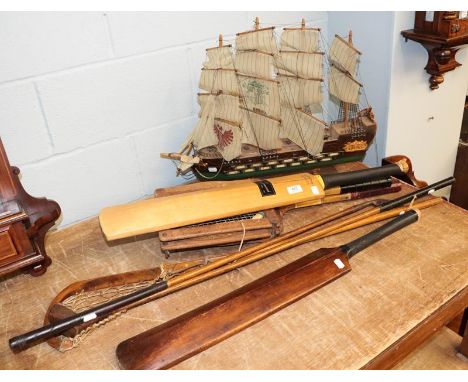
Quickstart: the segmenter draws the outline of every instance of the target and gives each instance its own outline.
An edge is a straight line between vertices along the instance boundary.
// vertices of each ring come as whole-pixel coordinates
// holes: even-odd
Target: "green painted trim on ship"
[[[289,166],[284,168],[265,170],[257,171],[246,173],[242,173],[229,175],[224,173],[220,173],[214,177],[212,173],[208,172],[200,172],[202,177],[196,169],[194,172],[198,180],[202,181],[221,180],[237,180],[255,177],[281,174],[282,173],[290,173],[299,172],[316,168],[325,167],[341,163],[347,163],[357,161],[361,161],[365,155],[359,155],[355,156],[343,157],[326,161],[309,164],[305,164],[293,167]]]

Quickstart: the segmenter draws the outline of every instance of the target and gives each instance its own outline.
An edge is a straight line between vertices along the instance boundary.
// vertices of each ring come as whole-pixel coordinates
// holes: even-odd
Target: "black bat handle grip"
[[[449,177],[420,189],[410,193],[402,196],[398,198],[386,201],[380,205],[380,212],[384,212],[403,205],[412,201],[414,197],[420,198],[425,196],[437,190],[447,187],[455,182],[455,177]]]
[[[354,184],[389,178],[389,176],[396,176],[404,173],[397,164],[390,164],[380,167],[335,174],[328,174],[320,175],[324,183],[324,188],[327,189],[338,186],[346,186]]]
[[[359,252],[380,240],[405,227],[415,222],[419,219],[419,215],[417,211],[413,210],[409,210],[400,215],[389,222],[361,237],[342,246],[342,249],[348,256],[350,258]]]

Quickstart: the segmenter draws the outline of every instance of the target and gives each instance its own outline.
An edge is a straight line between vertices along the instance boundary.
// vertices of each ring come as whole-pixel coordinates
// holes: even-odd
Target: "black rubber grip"
[[[330,174],[320,175],[324,183],[324,188],[327,189],[338,186],[345,186],[388,178],[389,177],[403,174],[399,166],[395,164],[390,164],[381,167],[334,174]]]
[[[350,258],[362,250],[397,231],[417,221],[419,217],[417,212],[414,210],[409,210],[387,223],[365,235],[341,247],[342,249],[348,256]]]
[[[354,192],[360,192],[369,190],[385,188],[391,186],[393,180],[389,177],[390,178],[369,181],[367,182],[362,182],[362,183],[343,186],[339,187],[341,188],[341,194],[349,193]]]
[[[425,196],[429,194],[433,191],[435,191],[448,186],[455,182],[455,177],[450,177],[413,192],[398,198],[384,202],[379,206],[381,212],[383,212],[403,205],[412,201],[414,197],[419,198]]]
[[[168,288],[167,282],[163,281],[155,283],[150,286],[124,296],[120,297],[77,314],[63,319],[21,335],[14,337],[9,340],[10,349],[16,352],[23,350],[38,342],[52,337],[62,333],[76,326],[99,318],[103,318],[123,307],[152,295]]]

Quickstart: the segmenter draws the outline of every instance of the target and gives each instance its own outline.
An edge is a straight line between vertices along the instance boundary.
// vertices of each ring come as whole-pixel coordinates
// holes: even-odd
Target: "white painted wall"
[[[457,52],[457,59],[462,66],[444,75],[445,80],[437,90],[431,91],[428,80],[430,76],[424,70],[427,60],[426,50],[418,43],[411,41],[406,42],[400,34],[402,30],[411,29],[414,24],[414,12],[396,12],[393,32],[394,36],[393,45],[390,95],[388,109],[388,127],[385,151],[387,155],[404,153],[412,159],[417,176],[429,182],[433,182],[453,175],[463,113],[463,107],[468,84],[468,47]]]
[[[321,27],[327,35],[327,12],[213,12],[177,13],[150,12],[134,13],[0,13],[0,45],[2,52],[0,63],[0,134],[12,164],[21,167],[23,185],[33,195],[55,199],[62,207],[62,226],[96,215],[102,207],[131,201],[152,194],[155,188],[173,185],[181,181],[175,178],[172,162],[158,158],[160,152],[176,150],[194,126],[198,109],[196,103],[197,84],[206,47],[216,45],[219,32],[232,40],[236,32],[251,29],[254,17],[258,15],[264,24],[297,24],[303,16],[314,26]]]

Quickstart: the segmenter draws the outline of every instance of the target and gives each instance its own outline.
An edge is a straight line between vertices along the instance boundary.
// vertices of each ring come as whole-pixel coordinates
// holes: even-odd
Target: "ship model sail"
[[[324,52],[320,50],[320,29],[306,27],[304,20],[299,28],[284,28],[278,42],[275,33],[275,27],[260,28],[257,17],[254,30],[236,34],[235,52],[231,45],[224,45],[221,35],[217,47],[207,49],[207,58],[201,71],[198,100],[200,106],[199,121],[179,153],[161,154],[161,157],[179,161],[177,168],[178,175],[184,175],[191,171],[200,179],[208,180],[233,179],[304,170],[331,164],[362,159],[375,134],[376,126],[371,108],[359,108],[361,86],[356,77],[360,53],[352,44],[351,33],[347,40],[336,36],[331,45],[327,59]],[[325,101],[323,96],[324,62],[328,62],[328,92],[332,101],[339,105],[338,116],[328,124],[323,119]]]

